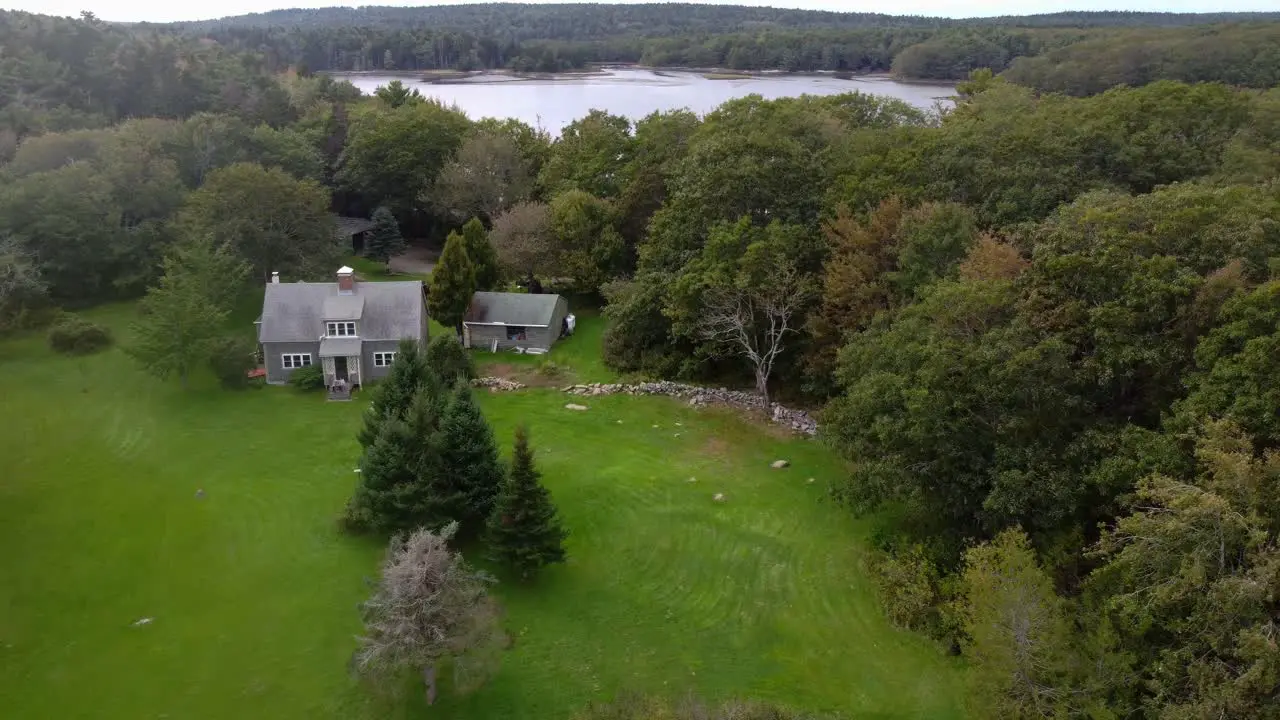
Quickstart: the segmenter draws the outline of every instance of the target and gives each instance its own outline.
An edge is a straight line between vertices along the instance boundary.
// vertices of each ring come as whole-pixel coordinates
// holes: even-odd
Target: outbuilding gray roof
[[[259,334],[259,342],[317,342],[324,333],[324,312],[326,300],[331,297],[359,297],[363,299],[363,309],[357,329],[361,340],[397,340],[403,338],[422,338],[425,312],[421,281],[397,282],[356,282],[355,296],[339,296],[337,283],[267,283]]]
[[[552,294],[540,294],[476,292],[464,319],[464,323],[534,327],[546,327],[550,325],[560,296]]]
[[[353,337],[329,337],[321,340],[319,351],[320,357],[356,356],[361,354],[362,339]]]
[[[371,220],[358,217],[338,216],[334,215],[335,229],[335,235],[338,237],[348,238],[359,233],[364,232],[372,228],[374,224]]]

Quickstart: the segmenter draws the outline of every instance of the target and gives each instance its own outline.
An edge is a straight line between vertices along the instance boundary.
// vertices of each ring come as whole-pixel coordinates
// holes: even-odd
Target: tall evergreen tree
[[[440,455],[441,437],[439,430],[446,398],[437,379],[430,374],[416,387],[404,411],[368,416],[360,440],[367,446],[361,461],[361,481],[347,508],[345,522],[352,529],[389,533],[422,527],[437,528],[450,522],[450,493],[440,487],[441,478],[446,478]],[[365,444],[365,437],[371,433],[373,439]]]
[[[440,473],[435,486],[442,513],[461,524],[464,534],[479,535],[493,509],[495,500],[504,482],[504,474],[491,427],[473,397],[470,385],[459,381],[454,387],[440,421],[438,451]]]
[[[476,284],[478,290],[487,291],[497,287],[500,277],[500,268],[495,249],[490,241],[488,233],[483,224],[478,218],[474,217],[462,226],[462,232],[468,256],[475,270]]]
[[[407,246],[401,234],[398,222],[388,207],[382,206],[376,209],[372,218],[374,225],[370,231],[365,246],[365,255],[371,259],[385,264],[389,270],[390,258],[404,252]]]
[[[371,403],[365,414],[365,425],[357,435],[362,447],[369,447],[377,437],[380,425],[385,418],[394,417],[403,420],[420,388],[426,383],[429,373],[425,359],[418,343],[410,339],[404,339],[399,343],[396,356],[386,377],[375,389]]]
[[[536,469],[526,430],[520,426],[516,432],[514,451],[511,466],[489,519],[489,541],[495,559],[519,573],[522,578],[528,579],[545,565],[566,560],[563,542],[567,534],[561,525],[554,505],[547,490],[541,485],[540,474]]]
[[[462,335],[462,322],[476,288],[476,273],[465,247],[465,238],[453,231],[448,237],[439,261],[433,272],[428,299],[428,309],[432,317],[442,324],[454,328],[458,335]]]
[[[408,423],[399,418],[388,417],[378,424],[376,437],[366,449],[360,463],[361,479],[355,493],[349,502],[344,520],[348,528],[390,533],[419,527],[430,500],[428,487],[420,481],[415,469],[416,439]]]

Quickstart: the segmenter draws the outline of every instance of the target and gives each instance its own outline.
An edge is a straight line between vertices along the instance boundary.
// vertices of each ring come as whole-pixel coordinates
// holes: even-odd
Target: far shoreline
[[[533,72],[518,72],[509,68],[502,68],[472,71],[446,70],[401,70],[317,71],[321,74],[346,77],[376,76],[411,79],[428,85],[497,85],[510,83],[571,81],[586,78],[608,76],[610,70],[643,70],[659,75],[695,74],[709,80],[723,81],[778,78],[807,77],[833,78],[853,82],[881,82],[886,81],[913,85],[954,88],[958,81],[901,78],[887,72],[801,71],[769,70],[753,71],[719,68],[656,66],[617,63],[594,66],[578,70],[568,70],[551,73]]]

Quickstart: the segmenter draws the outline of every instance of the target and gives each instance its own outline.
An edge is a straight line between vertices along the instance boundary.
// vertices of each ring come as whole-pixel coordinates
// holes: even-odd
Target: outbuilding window
[[[298,354],[282,354],[282,361],[284,369],[294,369],[312,365],[312,358],[310,353],[300,353]]]
[[[527,340],[527,329],[522,326],[507,326],[507,339],[511,341],[523,341]]]
[[[375,352],[373,356],[374,367],[387,367],[393,364],[397,352]]]

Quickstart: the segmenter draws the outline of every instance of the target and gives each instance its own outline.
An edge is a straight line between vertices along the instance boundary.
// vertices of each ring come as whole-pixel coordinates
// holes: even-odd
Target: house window
[[[388,367],[393,363],[397,352],[375,352],[373,355],[374,367]]]
[[[511,341],[523,341],[527,340],[527,331],[525,327],[519,326],[507,326],[507,339]]]
[[[303,353],[299,354],[282,354],[283,367],[286,369],[294,369],[312,365],[312,359],[310,353]]]
[[[339,337],[356,336],[356,322],[327,322],[327,335],[333,337]]]

